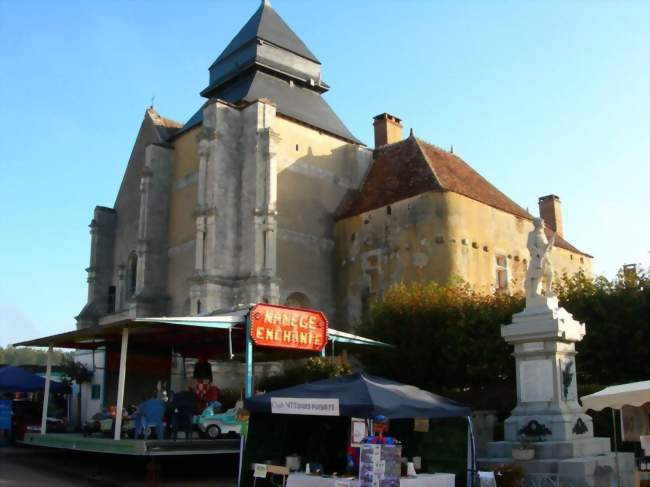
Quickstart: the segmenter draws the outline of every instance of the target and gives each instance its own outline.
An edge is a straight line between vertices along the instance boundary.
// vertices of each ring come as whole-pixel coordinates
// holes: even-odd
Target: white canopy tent
[[[610,386],[598,392],[581,397],[582,404],[585,408],[600,411],[606,408],[612,408],[612,421],[614,445],[616,460],[616,471],[618,482],[620,486],[620,475],[618,461],[618,447],[616,433],[616,425],[615,410],[620,409],[624,406],[632,406],[639,407],[650,401],[650,380],[618,385]]]
[[[609,407],[615,409],[620,409],[624,406],[634,406],[639,407],[650,401],[650,380],[639,382],[610,386],[596,393],[581,397],[582,404],[585,408],[600,411],[605,408]]]

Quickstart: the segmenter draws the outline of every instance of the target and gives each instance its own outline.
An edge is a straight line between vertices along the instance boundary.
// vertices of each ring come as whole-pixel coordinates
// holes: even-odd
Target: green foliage
[[[510,296],[505,294],[485,295],[473,291],[466,285],[459,283],[443,286],[433,283],[400,284],[392,287],[385,295],[383,301],[375,304],[364,318],[358,331],[361,335],[371,337],[396,346],[392,350],[365,350],[362,356],[363,362],[369,372],[430,390],[453,390],[514,382],[514,361],[511,356],[511,349],[500,336],[500,325],[511,321],[513,314],[523,309],[524,299],[520,296]]]
[[[345,366],[338,365],[334,363],[330,359],[322,357],[314,357],[308,359],[306,362],[287,368],[284,373],[274,375],[261,379],[256,386],[259,390],[270,391],[317,380],[348,374],[351,371]]]
[[[644,380],[650,377],[650,360],[648,360],[648,344],[650,344],[650,279],[646,270],[640,269],[635,274],[621,275],[611,281],[601,276],[593,280],[581,273],[570,276],[564,275],[554,287],[560,302],[577,320],[586,323],[587,333],[584,339],[575,346],[579,353],[577,370],[579,383],[609,385]]]
[[[524,297],[501,294],[486,295],[475,292],[461,282],[443,286],[433,283],[395,284],[384,296],[384,300],[375,304],[364,318],[358,330],[359,334],[395,345],[395,349],[367,349],[362,352],[362,360],[368,372],[431,390],[441,391],[476,389],[514,382],[514,360],[511,355],[511,349],[500,336],[500,326],[511,322],[513,314],[524,309]],[[635,274],[620,275],[611,281],[601,276],[593,280],[582,273],[559,278],[555,288],[561,305],[587,326],[587,336],[576,346],[578,353],[578,384],[607,385],[647,379],[650,375],[647,346],[650,341],[650,280],[646,271],[640,270]]]
[[[17,366],[22,365],[46,365],[47,361],[47,350],[28,347],[22,347],[16,348],[9,346],[5,348],[0,346],[0,364]],[[53,350],[52,365],[58,365],[62,363],[64,358],[71,355],[69,352]]]
[[[69,380],[80,384],[91,381],[93,376],[93,371],[89,370],[85,365],[79,362],[75,362],[72,356],[66,356],[61,363],[61,368],[65,375]]]

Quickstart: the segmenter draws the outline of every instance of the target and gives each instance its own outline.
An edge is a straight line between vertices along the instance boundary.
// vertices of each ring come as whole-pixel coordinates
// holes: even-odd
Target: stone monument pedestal
[[[501,335],[509,343],[514,345],[517,385],[517,404],[504,426],[504,441],[488,443],[488,458],[478,460],[483,469],[513,462],[511,449],[519,447],[522,438],[529,442],[535,451],[534,459],[519,462],[532,482],[548,477],[557,485],[588,486],[610,485],[616,478],[616,457],[610,448],[610,438],[594,438],[592,421],[578,402],[575,374],[575,343],[585,336],[585,325],[575,320],[572,315],[558,305],[557,297],[527,296],[526,310],[513,316],[513,324],[501,326]],[[634,454],[618,453],[618,466],[622,487],[633,487]]]

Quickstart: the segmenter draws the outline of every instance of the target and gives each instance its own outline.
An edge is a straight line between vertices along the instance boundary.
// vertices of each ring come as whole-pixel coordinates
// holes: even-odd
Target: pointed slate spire
[[[257,10],[210,67],[209,85],[200,93],[203,97],[219,99],[235,104],[250,103],[263,98],[274,102],[279,113],[355,144],[361,143],[347,128],[321,96],[329,87],[321,78],[321,63],[274,10],[268,0],[263,0]],[[202,122],[203,112],[200,108],[180,130],[181,134]]]
[[[263,0],[261,5],[249,20],[223,51],[214,63],[215,64],[224,59],[236,51],[258,39],[263,40],[319,64],[319,61],[303,42],[274,10],[269,1]]]
[[[210,77],[209,86],[201,92],[202,96],[210,97],[224,84],[252,69],[263,70],[271,75],[298,83],[320,93],[327,91],[328,87],[321,79],[321,63],[300,39],[273,9],[268,1],[263,1],[257,10],[210,67]]]

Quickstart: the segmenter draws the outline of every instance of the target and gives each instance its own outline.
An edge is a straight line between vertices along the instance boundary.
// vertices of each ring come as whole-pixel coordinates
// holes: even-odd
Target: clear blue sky
[[[566,238],[579,248],[596,256],[594,270],[612,277],[622,263],[638,262],[648,266],[650,193],[650,1],[559,1],[555,2],[509,1],[338,1],[314,2],[273,0],[273,6],[323,63],[324,80],[333,87],[325,97],[356,136],[372,144],[371,116],[387,111],[403,118],[407,129],[413,127],[420,138],[454,151],[522,206],[536,213],[538,196],[554,193],[562,198]],[[75,316],[85,303],[89,242],[88,226],[95,205],[112,206],[141,120],[153,94],[160,114],[185,122],[202,102],[198,92],[207,85],[208,67],[256,9],[259,0],[221,1],[38,1],[0,0],[0,265],[0,344],[73,329]]]

